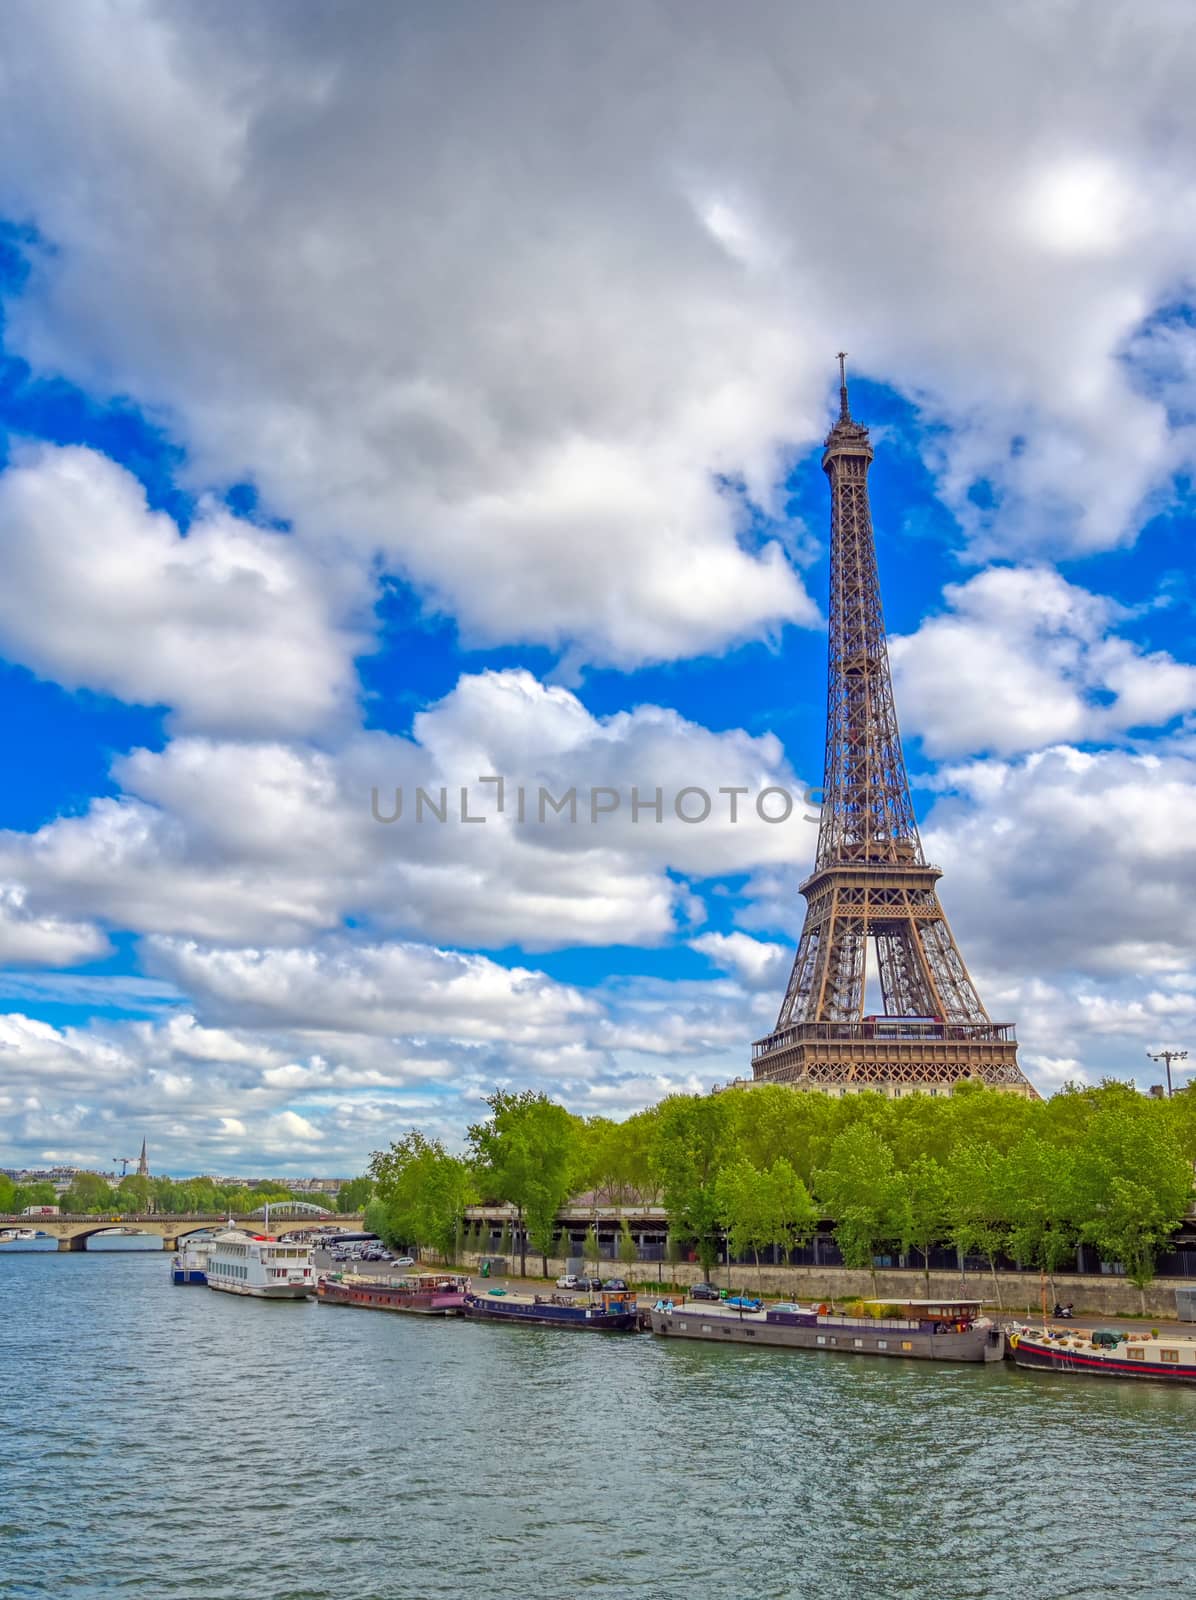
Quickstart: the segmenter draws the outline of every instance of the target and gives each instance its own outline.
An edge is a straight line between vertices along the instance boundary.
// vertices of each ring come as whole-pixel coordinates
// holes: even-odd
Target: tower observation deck
[[[867,429],[851,417],[844,361],[840,353],[840,414],[825,441],[822,463],[832,493],[827,718],[822,811],[814,870],[800,886],[807,903],[804,927],[775,1029],[752,1046],[753,1079],[836,1093],[868,1088],[893,1095],[918,1091],[944,1094],[962,1078],[1037,1097],[1018,1065],[1015,1027],[991,1020],[968,973],[938,898],[939,868],[926,862],[913,809],[894,701],[868,491],[868,474],[874,458]],[[884,1012],[864,1015],[869,950],[873,950]]]

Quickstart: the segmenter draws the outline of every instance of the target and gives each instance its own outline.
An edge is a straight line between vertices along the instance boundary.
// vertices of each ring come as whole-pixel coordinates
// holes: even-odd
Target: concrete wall
[[[781,1267],[734,1264],[730,1269],[720,1264],[711,1273],[714,1284],[757,1291],[762,1281],[765,1294],[808,1301],[841,1300],[854,1296],[900,1299],[929,1297],[982,1299],[1010,1313],[1041,1311],[1041,1285],[1038,1273],[998,1273],[995,1287],[992,1275],[931,1272],[928,1288],[921,1270],[878,1270],[874,1287],[871,1273],[838,1267]],[[1176,1318],[1176,1288],[1192,1287],[1190,1280],[1160,1279],[1143,1291],[1118,1276],[1065,1275],[1056,1279],[1053,1291],[1048,1280],[1048,1311],[1056,1298],[1074,1302],[1077,1313],[1088,1315],[1137,1315]],[[598,1269],[602,1276],[624,1276],[639,1282],[669,1281],[688,1285],[703,1279],[699,1265],[641,1262],[629,1268],[617,1261],[603,1260]],[[549,1275],[553,1277],[567,1270],[564,1261],[549,1257]],[[540,1274],[541,1257],[529,1253],[527,1260],[529,1275]],[[476,1273],[484,1255],[468,1254],[464,1261]],[[518,1254],[508,1259],[511,1270],[518,1272]]]

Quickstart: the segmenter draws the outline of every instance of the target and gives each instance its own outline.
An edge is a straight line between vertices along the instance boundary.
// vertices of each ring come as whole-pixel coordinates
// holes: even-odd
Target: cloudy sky
[[[99,0],[67,7],[15,0],[0,10],[0,297],[0,643],[5,775],[0,801],[0,1163],[111,1163],[147,1139],[158,1170],[347,1174],[411,1123],[455,1140],[494,1084],[543,1087],[578,1111],[623,1114],[676,1087],[704,1087],[747,1070],[750,1041],[772,1026],[790,963],[816,831],[800,802],[784,824],[718,803],[705,823],[680,822],[670,802],[682,787],[801,790],[821,778],[828,514],[818,450],[835,402],[835,351],[851,352],[854,412],[874,428],[873,500],[901,717],[929,856],[944,866],[943,901],[992,1015],[1018,1023],[1024,1067],[1043,1090],[1108,1072],[1153,1081],[1147,1049],[1196,1042],[1196,663],[1192,553],[1196,407],[1196,44],[1186,4],[852,5],[678,3],[190,6]],[[539,787],[580,794],[579,819],[536,809]],[[664,807],[630,816],[631,786]],[[447,810],[415,816],[417,785]]]

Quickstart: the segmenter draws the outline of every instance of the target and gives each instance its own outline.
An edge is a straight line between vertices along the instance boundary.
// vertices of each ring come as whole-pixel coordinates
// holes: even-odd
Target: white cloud
[[[470,638],[543,640],[578,661],[632,662],[714,649],[815,615],[777,546],[748,525],[738,486],[768,516],[791,451],[821,432],[833,349],[844,341],[866,372],[900,384],[941,428],[928,445],[945,494],[976,541],[1005,551],[1099,549],[1133,538],[1140,508],[1194,452],[1192,436],[1136,385],[1134,335],[1190,272],[1193,47],[1166,6],[1107,16],[1075,4],[985,15],[865,4],[843,14],[764,3],[746,19],[711,5],[685,16],[645,6],[610,19],[582,12],[474,16],[466,34],[439,12],[361,6],[339,14],[163,8],[147,3],[62,20],[53,6],[8,6],[7,99],[23,138],[0,156],[0,188],[10,214],[30,217],[55,246],[11,311],[10,339],[35,362],[101,391],[132,394],[174,420],[198,485],[252,476],[308,546],[376,552],[457,617]],[[134,74],[136,104],[110,88]]]
[[[159,752],[137,751],[115,763],[123,795],[95,800],[85,815],[57,819],[32,834],[0,833],[0,870],[23,884],[39,916],[94,916],[142,932],[232,944],[297,942],[354,917],[380,929],[444,942],[537,950],[574,944],[657,943],[702,912],[678,874],[699,878],[738,872],[812,849],[814,830],[778,741],[731,730],[717,735],[665,708],[646,706],[604,718],[594,717],[567,689],[546,688],[524,671],[465,676],[449,696],[416,717],[413,741],[378,733],[355,734],[333,749],[181,738]],[[762,823],[752,801],[762,790],[780,785],[796,798],[790,822]],[[685,787],[702,787],[712,800],[710,820],[694,825],[677,820],[673,801]],[[448,790],[449,821],[416,820],[416,787]],[[558,798],[574,788],[579,794],[576,824],[538,804],[541,786]],[[405,791],[404,819],[390,826],[371,814],[371,790],[379,790],[379,816],[392,815],[394,788]],[[618,810],[591,823],[591,790],[616,794]],[[489,773],[507,778],[504,816],[478,778]],[[633,817],[632,791],[637,785],[646,804],[661,789],[662,822],[648,809]],[[469,788],[471,814],[488,816],[484,824],[460,823],[460,787]],[[744,788],[737,823],[719,786]],[[518,785],[525,785],[525,821],[518,821]],[[701,795],[682,802],[698,814]]]
[[[708,956],[716,966],[737,976],[749,988],[775,992],[779,1002],[793,958],[793,950],[786,946],[762,941],[737,931],[727,935],[708,933],[690,941],[691,947]]]
[[[239,1022],[308,1031],[329,1029],[355,1032],[523,1042],[558,1034],[569,1022],[595,1008],[581,992],[523,968],[505,968],[483,957],[404,944],[317,949],[215,950],[198,945],[158,940],[150,947],[153,964],[201,1000],[211,1016],[231,1016]]]
[[[52,966],[65,966],[92,960],[107,954],[110,948],[107,937],[91,923],[69,920],[51,915],[39,915],[30,912],[24,886],[0,883],[0,962]]]
[[[1126,974],[1140,989],[1166,975],[1190,971],[1196,940],[1196,842],[1190,822],[1196,814],[1196,763],[1182,753],[1136,754],[1115,750],[1085,753],[1061,746],[1010,763],[980,762],[947,770],[942,779],[954,793],[938,801],[922,829],[928,855],[944,867],[943,896],[968,960],[1007,977],[1014,973],[1073,974],[1100,980],[1102,988]]]
[[[466,1125],[482,1112],[482,1097],[494,1087],[544,1087],[577,1109],[624,1114],[677,1089],[699,1090],[741,1071],[753,1004],[733,983],[682,985],[677,997],[669,984],[631,982],[587,994],[530,969],[506,969],[482,958],[407,946],[353,946],[344,943],[312,949],[215,951],[195,946],[160,947],[157,958],[195,991],[196,1009],[157,1020],[58,1028],[14,1012],[0,1016],[0,1109],[13,1159],[48,1160],[50,1150],[69,1150],[73,1159],[105,1168],[124,1144],[147,1137],[156,1170],[289,1171],[356,1171],[403,1126],[416,1125],[460,1148]]]
[[[1055,556],[1125,544],[1194,456],[1191,333],[1149,319],[1190,275],[1193,50],[1164,8],[1108,18],[1073,4],[987,16],[942,8],[825,10],[638,7],[610,18],[479,14],[465,35],[434,10],[122,7],[72,13],[17,1],[0,16],[12,144],[0,146],[0,203],[48,239],[5,332],[35,367],[141,403],[186,448],[185,483],[200,492],[249,478],[292,534],[257,529],[204,501],[186,538],[119,468],[84,450],[34,450],[0,478],[0,643],[39,674],[172,709],[179,738],[116,763],[118,793],[30,834],[0,835],[0,956],[33,964],[102,955],[106,925],[146,935],[196,1014],[72,1031],[13,1017],[0,1063],[0,1108],[20,1149],[104,1152],[140,1121],[177,1165],[308,1162],[349,1170],[407,1119],[454,1138],[493,1082],[548,1084],[576,1105],[620,1110],[745,1070],[747,1041],[771,1026],[800,919],[813,828],[630,821],[629,787],[798,786],[776,741],[709,731],[660,706],[595,718],[576,696],[515,671],[467,677],[404,738],[348,731],[356,618],[379,568],[406,576],[473,641],[532,640],[562,652],[562,670],[681,657],[818,620],[782,549],[786,468],[823,429],[833,347],[909,394],[928,424],[927,457],[976,554]],[[902,712],[936,754],[1034,755],[950,771],[926,837],[948,869],[944,899],[991,1008],[1019,1020],[1027,1062],[1043,1083],[1108,1069],[1191,1022],[1192,761],[1176,743],[1158,758],[1040,748],[1161,726],[1193,705],[1193,668],[1130,643],[1118,607],[1039,566],[994,569],[948,591],[948,611],[894,647]],[[617,788],[624,806],[604,823],[383,826],[369,819],[369,789],[466,784],[491,771],[532,788]],[[706,984],[608,983],[595,993],[413,940],[528,949],[661,942],[680,935],[729,975]],[[688,882],[750,872],[742,929],[785,931],[786,943],[705,932]],[[175,991],[126,988],[126,1004],[162,1007]]]
[[[238,520],[214,504],[204,504],[184,538],[168,515],[148,509],[144,489],[130,474],[90,449],[45,447],[25,449],[0,477],[0,645],[8,657],[71,688],[92,687],[125,700],[171,706],[180,725],[236,733],[304,733],[352,707],[356,683],[351,658],[364,641],[337,624],[336,596],[346,609],[354,582],[318,566],[287,537]]]
[[[1134,729],[1158,727],[1196,706],[1196,666],[1178,662],[1165,652],[1145,652],[1110,630],[1127,614],[1113,601],[1065,581],[1055,570],[1042,567],[993,567],[945,590],[948,612],[927,618],[913,635],[889,641],[904,729],[920,734],[929,753],[948,756],[985,751],[1007,756],[1062,741],[1106,741]]]

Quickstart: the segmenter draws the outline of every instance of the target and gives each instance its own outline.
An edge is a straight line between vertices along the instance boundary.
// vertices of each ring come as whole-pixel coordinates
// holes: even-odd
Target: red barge
[[[470,1285],[470,1278],[448,1274],[426,1273],[398,1279],[349,1273],[333,1273],[322,1276],[317,1283],[316,1298],[320,1303],[428,1316],[448,1317],[462,1315]]]
[[[1196,1383],[1196,1340],[1189,1336],[1108,1330],[1085,1331],[1019,1327],[1008,1335],[1008,1348],[1015,1363],[1022,1368],[1068,1374],[1189,1383]]]

